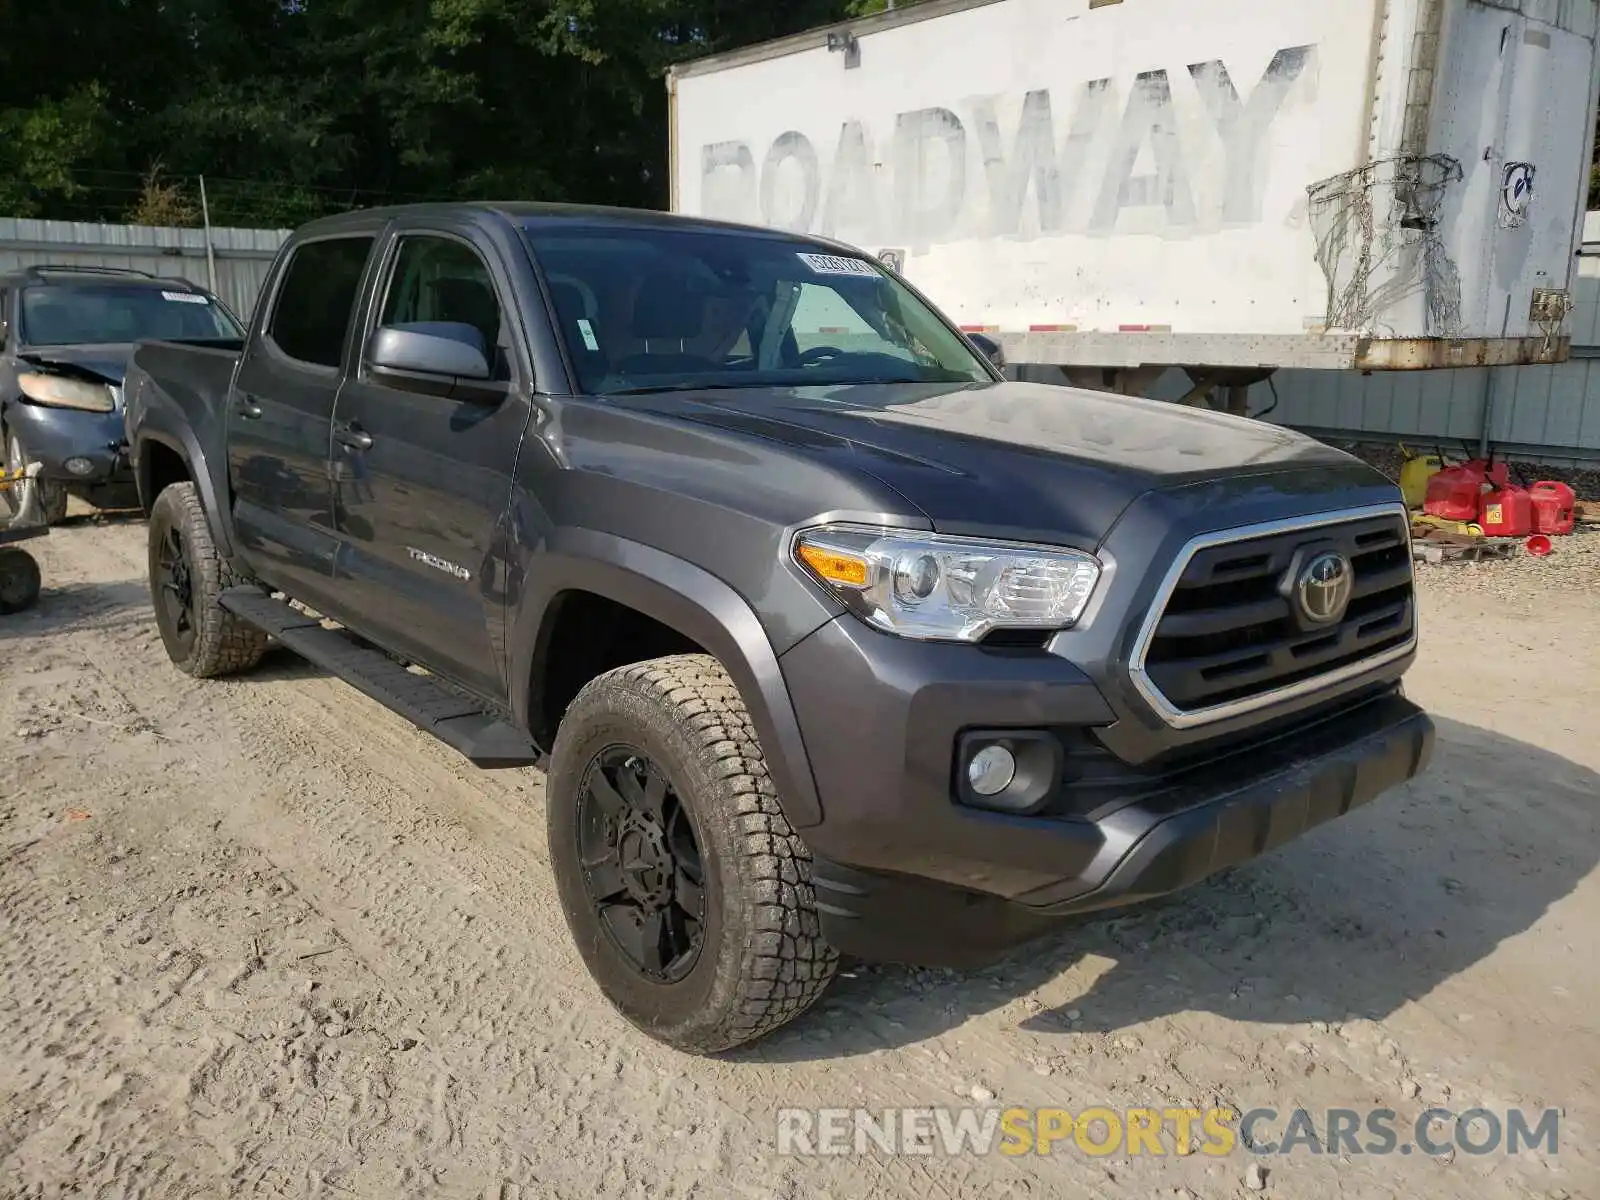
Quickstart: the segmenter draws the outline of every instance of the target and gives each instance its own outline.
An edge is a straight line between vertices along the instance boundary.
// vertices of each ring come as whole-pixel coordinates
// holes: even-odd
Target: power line
[[[437,193],[411,191],[360,184],[318,184],[278,179],[253,179],[213,175],[208,172],[204,175],[208,184],[224,184],[231,188],[284,193],[309,193],[337,197],[360,195],[394,198],[400,200],[430,201],[450,198]],[[142,194],[148,173],[108,168],[70,168],[64,173],[86,189],[114,194]],[[197,176],[163,172],[156,179],[169,186],[196,188]],[[93,177],[107,177],[138,182],[134,184],[92,183]]]

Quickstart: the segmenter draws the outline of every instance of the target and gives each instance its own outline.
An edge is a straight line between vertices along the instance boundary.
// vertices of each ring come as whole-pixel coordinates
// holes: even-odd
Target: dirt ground
[[[1600,593],[1551,585],[1561,566],[1427,569],[1422,584],[1425,649],[1407,690],[1438,716],[1439,752],[1427,777],[1255,864],[1156,905],[1086,921],[979,974],[858,969],[800,1024],[724,1061],[685,1058],[644,1039],[603,1004],[568,941],[546,856],[540,775],[478,772],[359,694],[285,653],[245,680],[196,685],[168,666],[147,611],[142,523],[80,517],[36,544],[48,589],[37,612],[0,620],[0,1197],[635,1197],[846,1198],[1056,1197],[1600,1197]],[[1428,1106],[1563,1109],[1559,1153],[1269,1158],[1264,1191],[1247,1190],[1250,1155],[1095,1159],[1075,1151],[1025,1158],[779,1157],[773,1116],[777,1107],[968,1104],[975,1089],[999,1105],[1395,1108],[1404,1124]]]

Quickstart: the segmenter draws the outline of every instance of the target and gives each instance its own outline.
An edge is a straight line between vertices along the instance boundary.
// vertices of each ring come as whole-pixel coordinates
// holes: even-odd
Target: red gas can
[[[1480,515],[1480,497],[1486,486],[1490,466],[1485,460],[1474,460],[1442,468],[1428,480],[1423,511],[1429,515],[1449,520],[1470,522],[1477,521]]]
[[[1529,490],[1533,508],[1533,531],[1547,535],[1564,535],[1572,533],[1576,523],[1575,510],[1575,492],[1567,484],[1555,481],[1541,481],[1533,484]]]
[[[1533,531],[1533,502],[1528,490],[1511,483],[1502,477],[1490,484],[1490,490],[1483,492],[1480,524],[1486,537],[1525,537]]]

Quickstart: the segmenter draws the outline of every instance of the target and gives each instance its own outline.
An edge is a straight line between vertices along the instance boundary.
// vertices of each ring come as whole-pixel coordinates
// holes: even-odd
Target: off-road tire
[[[13,548],[0,548],[0,614],[6,615],[21,612],[32,607],[37,603],[41,590],[41,576],[37,561],[24,550]]]
[[[656,1039],[690,1053],[713,1054],[759,1038],[800,1016],[822,995],[838,969],[839,956],[821,935],[811,876],[811,854],[783,815],[749,712],[729,676],[713,657],[687,654],[622,667],[593,679],[579,693],[560,723],[547,782],[547,819],[551,859],[567,921],[585,963],[608,999],[627,1019]],[[619,744],[637,748],[661,766],[694,825],[704,874],[705,916],[700,954],[689,974],[674,984],[652,981],[620,952],[606,931],[587,892],[578,846],[579,789],[596,757]]]
[[[21,512],[27,489],[37,489],[39,496],[39,509],[46,525],[55,525],[66,517],[69,496],[64,486],[37,477],[24,484],[15,485],[4,492],[3,501],[8,512],[7,521],[13,520]],[[4,452],[4,461],[9,470],[19,470],[27,465],[29,457],[19,437],[0,428],[0,447]]]
[[[214,678],[246,671],[259,662],[268,647],[268,636],[221,607],[219,599],[223,591],[239,583],[225,560],[218,554],[200,498],[193,483],[185,482],[167,486],[155,500],[149,520],[149,571],[157,624],[170,659],[179,669],[196,678]],[[162,602],[159,559],[161,545],[171,529],[178,530],[185,552],[193,595],[194,637],[185,645],[166,617]]]

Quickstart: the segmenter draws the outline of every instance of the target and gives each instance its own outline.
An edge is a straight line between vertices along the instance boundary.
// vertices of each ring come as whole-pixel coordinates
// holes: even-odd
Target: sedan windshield
[[[123,343],[151,340],[235,339],[243,336],[237,324],[214,300],[202,294],[145,285],[75,285],[67,286],[30,286],[21,291],[21,342],[35,347]]]
[[[826,253],[804,244],[759,234],[638,228],[561,230],[535,225],[528,229],[530,243],[549,283],[563,337],[586,393],[600,394],[716,388],[927,382],[988,383],[994,378],[964,342],[935,312],[869,259]]]

